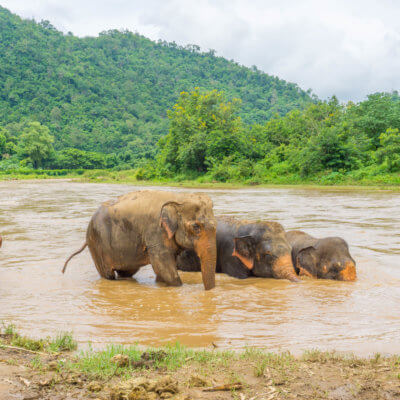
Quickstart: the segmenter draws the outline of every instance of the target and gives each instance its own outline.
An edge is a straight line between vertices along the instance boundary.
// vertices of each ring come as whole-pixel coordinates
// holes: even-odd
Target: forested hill
[[[160,42],[156,43],[142,36],[130,32],[110,31],[101,34],[97,37],[80,38],[59,32],[47,21],[39,23],[29,20],[23,20],[0,6],[0,124],[17,136],[22,123],[37,121],[48,127],[55,138],[54,148],[62,149],[67,147],[109,153],[130,152],[133,158],[149,157],[154,150],[154,144],[160,136],[168,132],[166,113],[176,102],[181,91],[191,91],[197,86],[207,89],[223,90],[228,98],[237,97],[242,100],[241,117],[245,123],[264,123],[277,113],[283,115],[294,108],[302,108],[313,100],[310,94],[300,89],[297,85],[268,75],[254,68],[248,68],[214,55],[213,50],[203,54],[197,46],[190,45],[183,48],[174,43]]]

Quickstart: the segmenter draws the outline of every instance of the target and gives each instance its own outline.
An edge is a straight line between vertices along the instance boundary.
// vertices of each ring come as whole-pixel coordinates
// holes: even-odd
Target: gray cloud
[[[343,0],[213,0],[149,0],[145,2],[137,0],[85,0],[3,0],[2,5],[23,17],[49,20],[58,28],[66,32],[71,31],[79,36],[96,35],[101,31],[115,28],[136,31],[152,39],[161,39],[182,44],[198,44],[204,50],[215,49],[217,54],[249,66],[254,65],[268,73],[299,84],[304,89],[312,88],[317,95],[323,98],[336,94],[341,100],[360,100],[370,93],[378,91],[400,90],[400,3],[396,0],[354,0],[350,2]]]

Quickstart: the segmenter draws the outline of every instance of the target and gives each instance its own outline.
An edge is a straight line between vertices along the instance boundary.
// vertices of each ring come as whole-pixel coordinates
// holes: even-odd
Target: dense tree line
[[[154,158],[144,159],[137,171],[137,179],[195,179],[201,177],[209,180],[224,181],[244,181],[256,183],[274,181],[278,178],[291,176],[298,181],[309,177],[324,176],[334,181],[338,174],[351,173],[354,178],[375,175],[400,172],[400,98],[397,92],[371,94],[366,100],[359,103],[340,104],[336,98],[311,104],[302,110],[293,110],[282,117],[276,116],[263,124],[246,124],[240,116],[241,101],[236,98],[228,100],[224,92],[197,88],[190,92],[181,92],[177,104],[167,113],[169,121],[169,132],[158,141]],[[16,132],[5,127],[0,128],[0,169],[24,167],[59,169],[91,169],[120,168],[120,161],[116,155],[69,148],[54,150],[54,139],[48,127],[36,121],[18,125]]]
[[[48,21],[37,22],[22,19],[0,6],[0,125],[13,137],[18,138],[29,123],[37,122],[46,127],[54,139],[52,145],[56,152],[65,151],[69,159],[79,159],[77,150],[107,154],[105,165],[117,164],[122,168],[136,167],[139,160],[155,158],[157,149],[155,145],[160,138],[168,132],[168,119],[166,113],[176,102],[181,91],[191,91],[197,86],[210,90],[223,90],[227,96],[242,98],[240,117],[247,123],[262,123],[276,114],[283,115],[292,109],[301,108],[315,100],[311,94],[302,90],[296,85],[266,74],[254,68],[246,68],[234,62],[216,56],[214,51],[201,52],[199,46],[191,45],[183,47],[176,44],[160,41],[156,43],[138,34],[116,30],[104,32],[97,37],[80,38],[57,31]],[[36,167],[40,165],[32,159]],[[71,149],[75,149],[73,158]]]
[[[189,93],[183,92],[174,108],[168,114],[170,121],[169,134],[159,141],[160,152],[156,162],[149,163],[141,173],[150,178],[168,176],[175,179],[182,177],[192,178],[205,175],[218,181],[234,181],[267,182],[272,178],[291,175],[298,179],[319,175],[330,175],[333,179],[336,174],[353,172],[355,177],[361,174],[374,174],[400,172],[400,98],[397,92],[371,94],[366,100],[356,104],[352,103],[342,104],[334,97],[327,101],[309,105],[303,110],[294,110],[282,117],[277,116],[263,124],[246,125],[239,116],[240,101],[236,99],[228,101],[220,91],[203,92],[197,89]]]

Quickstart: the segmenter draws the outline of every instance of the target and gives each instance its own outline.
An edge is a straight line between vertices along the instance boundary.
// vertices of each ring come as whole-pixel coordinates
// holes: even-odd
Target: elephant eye
[[[273,256],[271,252],[272,251],[264,250],[260,253],[260,256],[263,258],[269,258]]]

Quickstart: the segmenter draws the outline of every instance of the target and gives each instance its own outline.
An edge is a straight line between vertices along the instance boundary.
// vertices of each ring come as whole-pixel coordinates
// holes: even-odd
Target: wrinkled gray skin
[[[350,256],[348,245],[345,240],[339,237],[328,237],[319,239],[301,231],[288,231],[285,236],[292,247],[292,260],[297,273],[300,275],[323,279],[332,279],[337,280],[352,281],[356,280],[356,273],[355,260]]]
[[[283,228],[279,223],[273,222],[240,221],[232,218],[220,218],[217,222],[217,272],[221,272],[237,278],[242,279],[252,276],[271,278],[286,279],[294,281],[299,281],[292,264],[291,255],[291,248],[287,242]],[[177,264],[179,269],[185,271],[200,271],[199,258],[191,251],[184,251],[178,257]]]
[[[212,207],[212,202],[207,195],[175,193],[164,191],[139,191],[129,193],[120,197],[116,200],[103,203],[93,216],[87,229],[86,242],[82,248],[75,253],[66,261],[63,271],[71,258],[88,246],[97,269],[101,276],[108,279],[115,279],[116,275],[122,277],[131,277],[143,266],[151,264],[158,280],[172,286],[180,286],[182,283],[177,271],[176,262],[177,255],[185,249],[193,250],[199,258],[205,290],[213,288],[215,284],[216,250],[216,225]]]

